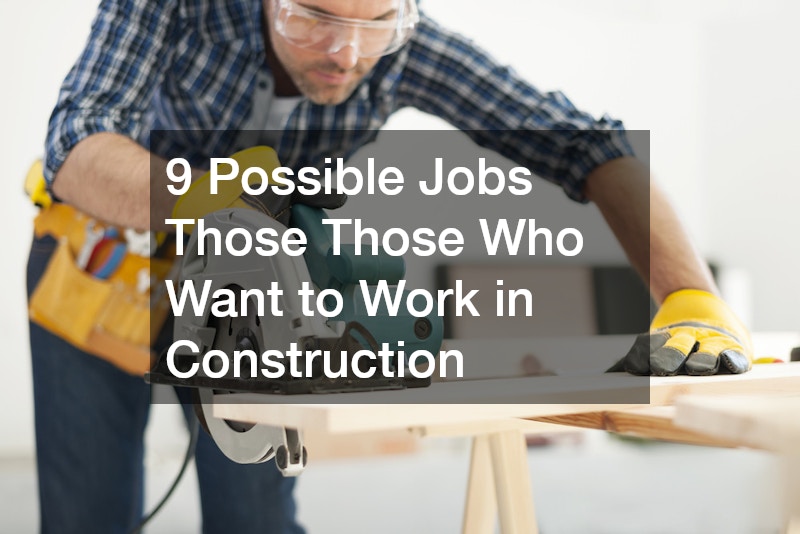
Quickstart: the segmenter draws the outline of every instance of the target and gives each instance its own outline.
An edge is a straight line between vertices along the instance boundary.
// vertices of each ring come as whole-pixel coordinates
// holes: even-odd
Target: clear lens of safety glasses
[[[318,12],[300,5],[292,0],[275,0],[275,12],[274,23],[275,29],[282,37],[295,46],[330,54],[335,53],[348,46],[352,46],[360,57],[377,57],[395,52],[407,42],[419,20],[416,0],[398,0],[397,9],[388,20],[369,20],[345,18]]]

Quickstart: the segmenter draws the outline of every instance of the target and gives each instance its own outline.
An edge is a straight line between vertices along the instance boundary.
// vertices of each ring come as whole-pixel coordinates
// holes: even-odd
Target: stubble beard
[[[349,98],[368,71],[368,68],[363,68],[360,63],[351,70],[344,70],[333,64],[326,62],[304,67],[301,71],[295,71],[292,76],[298,89],[315,104],[322,105],[338,105]],[[326,83],[312,79],[313,70],[338,76],[348,74],[351,79],[342,85]]]

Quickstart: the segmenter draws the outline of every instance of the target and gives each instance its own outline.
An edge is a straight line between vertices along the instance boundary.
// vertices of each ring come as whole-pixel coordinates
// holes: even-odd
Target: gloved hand
[[[216,195],[210,193],[210,171],[206,173],[192,183],[188,191],[179,198],[173,210],[173,218],[199,219],[210,213],[227,208],[248,208],[260,211],[286,225],[289,219],[291,205],[296,203],[318,208],[334,209],[343,206],[347,199],[347,195],[342,193],[320,194],[310,196],[301,194],[296,190],[290,195],[277,195],[270,189],[257,197],[244,192],[240,179],[219,181]],[[271,147],[257,146],[240,151],[230,157],[238,163],[240,172],[249,167],[259,167],[265,170],[271,178],[274,168],[281,167],[277,155]],[[257,174],[251,174],[249,180],[252,187],[259,178]],[[191,233],[193,225],[184,225],[184,232]]]
[[[718,373],[743,373],[750,369],[753,356],[752,346],[748,331],[728,306],[719,297],[701,290],[687,289],[677,291],[667,296],[651,324],[650,332],[639,336],[626,356],[610,368],[608,372],[626,371],[638,375],[669,376],[684,372],[690,375],[712,375]]]

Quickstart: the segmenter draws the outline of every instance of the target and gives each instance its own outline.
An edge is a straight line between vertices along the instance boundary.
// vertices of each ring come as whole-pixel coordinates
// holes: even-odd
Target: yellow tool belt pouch
[[[38,237],[48,234],[58,240],[58,245],[29,301],[29,315],[32,321],[81,349],[108,361],[130,374],[142,375],[151,368],[151,346],[167,317],[169,308],[163,282],[168,275],[174,260],[141,256],[128,252],[122,256],[112,273],[102,280],[77,264],[78,257],[88,237],[88,228],[95,223],[70,206],[55,203],[40,212],[34,223],[35,232]]]

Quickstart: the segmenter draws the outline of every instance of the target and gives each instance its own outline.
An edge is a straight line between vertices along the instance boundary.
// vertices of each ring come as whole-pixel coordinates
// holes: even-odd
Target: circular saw
[[[390,314],[383,305],[377,312],[367,313],[359,282],[397,284],[404,275],[404,260],[383,254],[372,256],[356,255],[344,246],[341,256],[332,256],[331,228],[322,222],[327,216],[322,209],[301,205],[293,205],[289,226],[303,230],[308,244],[302,256],[291,256],[282,251],[268,257],[253,252],[241,255],[215,254],[209,235],[231,236],[234,249],[241,250],[249,234],[252,244],[263,229],[281,237],[288,227],[258,210],[231,207],[204,216],[202,230],[196,225],[185,247],[176,286],[183,293],[190,284],[195,298],[174,320],[173,338],[186,343],[159,356],[145,378],[149,382],[194,388],[195,410],[202,425],[225,455],[238,463],[260,463],[274,458],[283,475],[299,475],[308,458],[299,432],[295,429],[225,420],[213,417],[213,406],[222,396],[246,391],[275,396],[301,394],[322,394],[429,386],[430,378],[376,374],[368,378],[330,378],[311,362],[306,362],[306,354],[329,350],[352,357],[363,349],[427,350],[435,354],[441,346],[443,325],[440,316],[415,317],[407,313]],[[285,352],[301,347],[303,352],[296,365],[313,371],[298,378],[287,370],[279,376],[261,374],[237,376],[233,366],[225,365],[222,358],[200,358],[214,351],[227,355],[248,351],[259,356],[270,350]],[[299,289],[307,287],[336,290],[342,298],[342,307],[335,317],[304,314]],[[272,306],[259,303],[252,290],[263,290],[279,288]],[[242,311],[228,315],[217,313],[226,306]],[[210,295],[233,296],[224,302]],[[188,369],[197,369],[196,373],[183,373]],[[250,362],[241,367],[250,370]],[[189,343],[199,351],[188,349]]]

